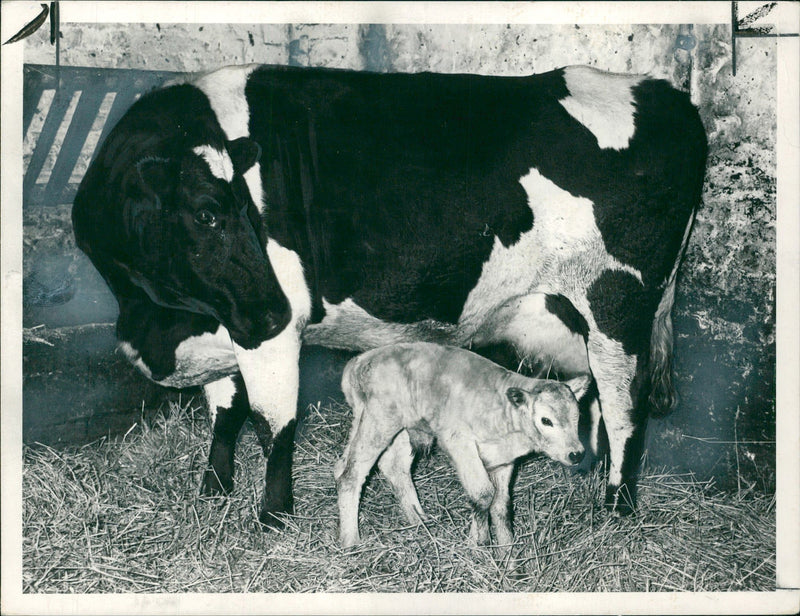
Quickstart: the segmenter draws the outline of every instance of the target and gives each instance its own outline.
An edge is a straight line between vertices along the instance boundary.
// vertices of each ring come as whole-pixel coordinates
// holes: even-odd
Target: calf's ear
[[[565,382],[565,383],[573,393],[576,399],[580,400],[585,395],[588,390],[592,380],[591,375],[580,375]]]
[[[527,402],[529,395],[527,392],[519,388],[513,387],[509,387],[506,392],[506,396],[511,403],[516,407],[524,406]]]
[[[260,160],[262,151],[260,145],[252,139],[246,137],[242,137],[235,140],[226,142],[226,146],[236,173],[243,174],[251,168],[256,163]]]

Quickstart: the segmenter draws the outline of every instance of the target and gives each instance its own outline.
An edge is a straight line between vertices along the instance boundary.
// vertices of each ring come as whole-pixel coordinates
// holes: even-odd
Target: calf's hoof
[[[625,483],[620,486],[608,485],[606,490],[605,505],[606,509],[612,513],[621,516],[628,516],[633,514],[636,510],[635,496],[631,492]]]
[[[340,544],[343,549],[348,549],[353,547],[360,543],[360,538],[358,535],[340,534]]]
[[[233,490],[234,485],[232,478],[220,478],[213,468],[210,468],[205,471],[203,479],[201,484],[200,491],[201,496],[211,497],[228,496]]]

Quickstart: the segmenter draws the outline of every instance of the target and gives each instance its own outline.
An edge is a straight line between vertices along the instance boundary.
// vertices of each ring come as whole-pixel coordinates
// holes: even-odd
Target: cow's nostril
[[[569,454],[570,461],[574,464],[577,464],[581,462],[585,455],[585,451],[574,451]]]

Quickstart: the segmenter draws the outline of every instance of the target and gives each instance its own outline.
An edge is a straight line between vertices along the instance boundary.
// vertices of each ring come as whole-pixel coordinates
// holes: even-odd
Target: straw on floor
[[[516,571],[495,560],[490,549],[469,543],[469,511],[464,493],[445,456],[436,452],[416,463],[415,480],[422,504],[432,520],[424,527],[411,527],[404,521],[387,481],[373,473],[364,490],[361,509],[362,544],[351,550],[340,550],[337,541],[337,509],[332,467],[344,444],[350,424],[350,408],[334,402],[311,408],[298,432],[294,474],[296,515],[287,518],[284,531],[262,532],[257,523],[257,506],[263,482],[263,459],[252,430],[243,431],[237,452],[236,489],[230,498],[202,499],[198,491],[210,437],[207,416],[201,402],[173,406],[131,430],[124,438],[107,439],[79,448],[59,450],[38,446],[25,448],[23,483],[23,585],[27,593],[196,592],[425,592],[678,591],[775,590],[775,498],[754,492],[719,493],[711,483],[646,469],[641,480],[639,513],[630,519],[611,516],[600,507],[604,484],[602,469],[581,477],[548,460],[537,458],[523,463],[514,482]]]

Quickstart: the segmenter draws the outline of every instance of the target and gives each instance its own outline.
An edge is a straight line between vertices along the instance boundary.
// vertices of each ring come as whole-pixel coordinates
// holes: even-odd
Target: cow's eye
[[[542,417],[541,419],[541,423],[546,426],[552,427],[553,425],[552,421],[548,418],[546,417]]]
[[[217,218],[212,212],[207,209],[201,209],[196,213],[195,218],[196,223],[206,226],[214,227],[217,223]]]

